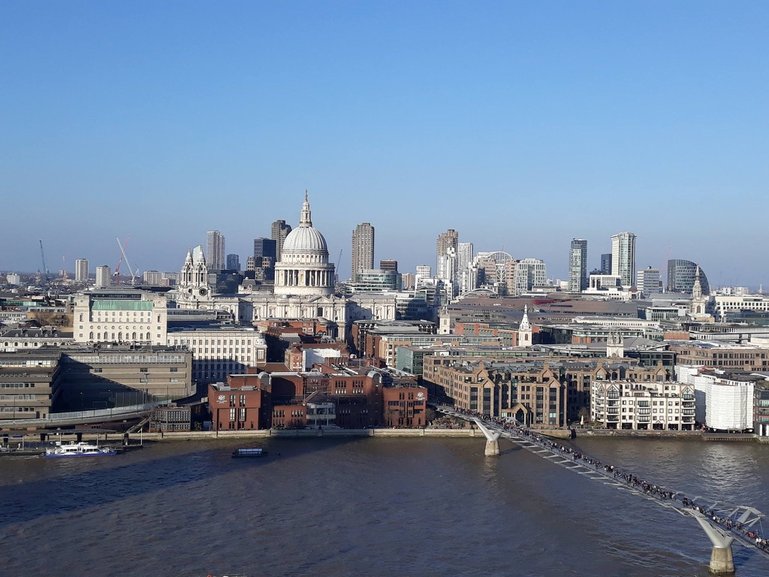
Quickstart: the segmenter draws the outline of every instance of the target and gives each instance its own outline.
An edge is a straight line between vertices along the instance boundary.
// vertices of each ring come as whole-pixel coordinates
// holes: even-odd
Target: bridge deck
[[[708,523],[714,530],[724,537],[729,537],[769,559],[769,538],[755,526],[760,526],[764,514],[752,507],[731,505],[724,503],[714,503],[707,505],[702,497],[689,498],[681,493],[668,490],[658,485],[639,479],[631,473],[603,463],[568,446],[551,440],[528,429],[487,419],[475,414],[466,414],[447,407],[438,407],[439,412],[470,422],[481,419],[485,427],[536,455],[548,461],[592,480],[648,500],[658,505],[687,517],[697,518]]]

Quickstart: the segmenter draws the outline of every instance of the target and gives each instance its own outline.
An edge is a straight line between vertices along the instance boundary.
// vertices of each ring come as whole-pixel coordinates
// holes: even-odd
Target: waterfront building
[[[75,260],[75,282],[80,283],[87,283],[89,279],[89,264],[87,259],[83,258],[80,258]]]
[[[210,271],[217,272],[225,269],[225,239],[221,232],[217,230],[212,230],[207,232],[207,258],[206,258]]]
[[[292,227],[286,223],[286,221],[281,219],[273,222],[271,226],[271,238],[275,243],[275,257],[276,261],[281,259],[282,254],[283,244],[288,234],[292,231]]]
[[[383,408],[383,426],[393,428],[422,428],[426,426],[426,419],[428,395],[427,388],[413,383],[382,387],[383,400],[382,404]]]
[[[596,380],[591,387],[591,401],[590,416],[592,422],[609,429],[654,430],[693,430],[695,423],[695,390],[693,385],[666,381],[650,382],[642,382],[619,380]]]
[[[21,351],[12,353],[0,353],[0,428],[4,421],[28,419],[46,419],[50,413],[52,406],[58,399],[61,389],[60,351],[51,349]]]
[[[672,259],[667,261],[667,292],[691,294],[694,286],[695,278],[697,274],[698,264],[689,260],[679,259]],[[710,289],[708,279],[704,272],[700,268],[700,281],[702,294],[706,296],[710,294]]]
[[[452,400],[455,407],[488,415],[494,418],[513,418],[527,426],[542,428],[562,427],[567,424],[566,392],[557,375],[551,368],[540,363],[496,364],[485,361],[471,362],[464,358],[424,357],[423,362],[423,380],[433,386],[440,396],[446,396]]]
[[[109,266],[105,265],[101,265],[96,268],[95,289],[103,289],[111,286],[112,277]]]
[[[62,350],[62,381],[64,385],[61,404],[69,410],[81,410],[85,408],[104,408],[138,404],[153,399],[175,400],[188,397],[196,392],[192,378],[193,355],[190,350],[180,347],[137,345],[124,344],[93,347],[68,347]]]
[[[612,248],[612,275],[619,276],[624,287],[632,287],[635,280],[636,272],[636,235],[630,232],[622,232],[611,236]]]
[[[697,421],[709,428],[717,431],[744,432],[754,429],[756,418],[756,392],[758,387],[759,399],[767,381],[767,374],[757,374],[745,371],[738,371],[691,367],[677,367],[680,379],[694,387],[697,401]]]
[[[580,293],[587,288],[587,240],[574,238],[571,242],[569,261],[569,278],[568,291],[574,293]]]
[[[270,378],[265,374],[232,374],[227,378],[227,382],[217,382],[208,385],[208,406],[212,419],[212,428],[217,431],[246,430],[255,430],[265,428],[270,428],[270,406],[269,398],[271,389],[268,384]]]
[[[375,240],[375,228],[368,222],[358,224],[352,234],[351,280],[357,281],[357,275],[365,270],[370,270],[374,268]]]
[[[76,343],[144,343],[158,345],[166,345],[167,311],[166,295],[162,294],[134,289],[115,289],[113,290],[98,290],[76,295],[74,302],[74,318],[73,335]]]

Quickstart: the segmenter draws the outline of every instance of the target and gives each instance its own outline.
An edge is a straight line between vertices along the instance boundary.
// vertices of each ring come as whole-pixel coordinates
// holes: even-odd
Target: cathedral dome
[[[328,250],[326,241],[322,234],[315,228],[311,226],[305,227],[300,225],[300,227],[294,229],[289,233],[285,239],[281,250],[282,254],[290,253],[311,252],[323,252],[327,254]]]
[[[311,212],[308,198],[306,194],[302,209],[299,226],[295,228],[286,236],[281,249],[281,261],[286,263],[293,262],[305,262],[309,261],[323,263],[328,263],[328,250],[326,241],[321,232],[312,226]]]
[[[328,248],[325,238],[312,224],[310,205],[306,192],[301,214],[300,224],[288,234],[282,244],[279,260],[275,265],[275,282],[274,293],[280,295],[316,295],[323,296],[333,294],[335,280],[334,265],[329,262]]]

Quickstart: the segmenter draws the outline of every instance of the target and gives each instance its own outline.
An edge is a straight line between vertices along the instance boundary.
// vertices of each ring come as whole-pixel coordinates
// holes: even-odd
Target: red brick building
[[[270,428],[270,408],[271,404],[269,380],[260,375],[252,374],[229,375],[228,384],[216,383],[208,385],[208,407],[211,414],[213,430],[254,430],[262,428]]]
[[[426,387],[415,385],[395,386],[382,388],[383,398],[383,425],[388,427],[401,428],[421,428],[426,425],[427,391]]]

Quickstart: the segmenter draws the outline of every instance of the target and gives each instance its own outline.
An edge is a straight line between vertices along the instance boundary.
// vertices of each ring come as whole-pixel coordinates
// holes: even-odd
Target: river
[[[248,443],[228,441],[161,442],[115,457],[70,459],[4,458],[0,461],[0,576],[126,576],[189,577],[242,573],[251,577],[304,576],[322,577],[493,576],[625,576],[629,577],[706,576],[711,545],[696,522],[637,497],[571,473],[503,440],[501,457],[484,457],[481,439],[443,439],[319,438],[315,439],[273,439]],[[638,439],[579,439],[574,443],[583,451],[669,488],[769,511],[769,445]],[[755,577],[769,575],[769,560],[737,545],[733,548],[738,577]],[[264,446],[270,454],[262,459],[231,459],[235,446]]]

